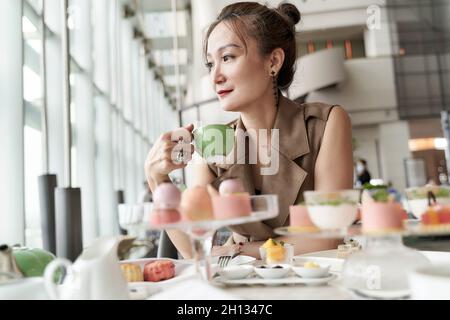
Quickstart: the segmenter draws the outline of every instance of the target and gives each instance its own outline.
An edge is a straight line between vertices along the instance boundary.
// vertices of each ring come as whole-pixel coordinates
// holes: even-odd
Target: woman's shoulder
[[[343,109],[340,105],[334,104],[329,104],[321,102],[307,102],[309,103],[297,104],[299,107],[304,109],[305,119],[306,121],[310,118],[315,118],[326,122],[328,119],[332,110],[343,110]]]

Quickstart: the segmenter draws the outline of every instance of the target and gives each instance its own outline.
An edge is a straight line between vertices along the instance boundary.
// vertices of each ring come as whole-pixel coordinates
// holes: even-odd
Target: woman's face
[[[227,111],[242,111],[242,107],[253,103],[267,94],[272,94],[272,83],[270,75],[270,63],[269,59],[264,59],[261,55],[254,39],[246,39],[247,49],[247,53],[244,44],[234,32],[232,29],[222,22],[215,27],[208,40],[207,65],[210,73],[210,77],[212,85],[221,103],[223,109]]]

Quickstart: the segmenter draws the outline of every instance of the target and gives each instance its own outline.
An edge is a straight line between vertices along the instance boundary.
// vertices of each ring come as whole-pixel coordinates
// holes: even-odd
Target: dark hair
[[[283,90],[288,88],[292,82],[295,71],[295,64],[297,56],[297,52],[295,36],[295,25],[302,19],[299,11],[294,4],[282,3],[276,9],[272,9],[264,5],[254,2],[239,2],[224,7],[218,17],[210,26],[206,34],[204,41],[204,54],[206,57],[207,49],[207,44],[210,34],[219,23],[224,22],[228,24],[244,44],[247,51],[245,36],[250,37],[256,40],[261,54],[265,56],[273,52],[274,49],[280,48],[284,51],[285,57],[283,64],[279,72],[277,80],[278,87]]]
[[[367,164],[367,161],[364,159],[360,158],[359,160],[358,158],[359,162],[361,162],[366,168]]]

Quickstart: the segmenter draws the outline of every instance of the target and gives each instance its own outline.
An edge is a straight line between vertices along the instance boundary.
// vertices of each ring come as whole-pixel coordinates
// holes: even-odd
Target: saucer
[[[213,282],[229,285],[241,286],[242,285],[264,285],[268,286],[291,285],[295,285],[302,284],[308,286],[315,286],[326,285],[330,282],[337,278],[337,275],[331,273],[322,278],[302,278],[298,276],[291,274],[283,278],[275,279],[265,279],[253,274],[253,276],[248,277],[244,279],[232,280],[221,277],[221,276],[214,278]]]

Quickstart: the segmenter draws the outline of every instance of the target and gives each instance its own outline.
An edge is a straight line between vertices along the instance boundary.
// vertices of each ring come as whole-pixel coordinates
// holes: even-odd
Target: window
[[[30,10],[24,10],[24,14],[22,18],[22,25],[24,49],[23,82],[23,93],[25,112],[24,135],[24,188],[25,210],[25,245],[32,247],[42,247],[41,226],[39,203],[38,176],[43,174],[42,138],[41,127],[42,87],[40,61],[42,52],[41,47],[41,34],[36,17],[32,15]],[[32,1],[33,8],[40,11],[40,1]]]
[[[134,203],[142,186],[145,155],[154,139],[164,130],[171,130],[177,125],[176,114],[165,97],[160,78],[156,80],[146,55],[143,39],[134,37],[132,32],[138,23],[138,19],[123,18],[122,13],[123,0],[92,1],[69,0],[70,56],[71,123],[72,135],[71,155],[72,163],[72,186],[81,188],[82,197],[83,245],[88,245],[96,236],[118,234],[117,200],[116,191],[125,191],[127,202]],[[8,64],[2,64],[0,72],[1,87],[0,96],[4,107],[0,108],[0,149],[8,153],[8,157],[0,161],[1,175],[9,189],[1,188],[0,201],[5,204],[0,216],[0,243],[18,243],[32,247],[42,247],[42,242],[38,181],[38,177],[45,173],[57,174],[58,187],[65,187],[65,174],[63,112],[63,90],[61,36],[61,0],[46,1],[45,51],[47,64],[43,63],[42,36],[42,0],[25,0],[1,2],[0,25],[2,58],[8,59]],[[44,126],[44,106],[47,106],[47,132]],[[46,76],[46,95],[43,89],[44,64]]]

